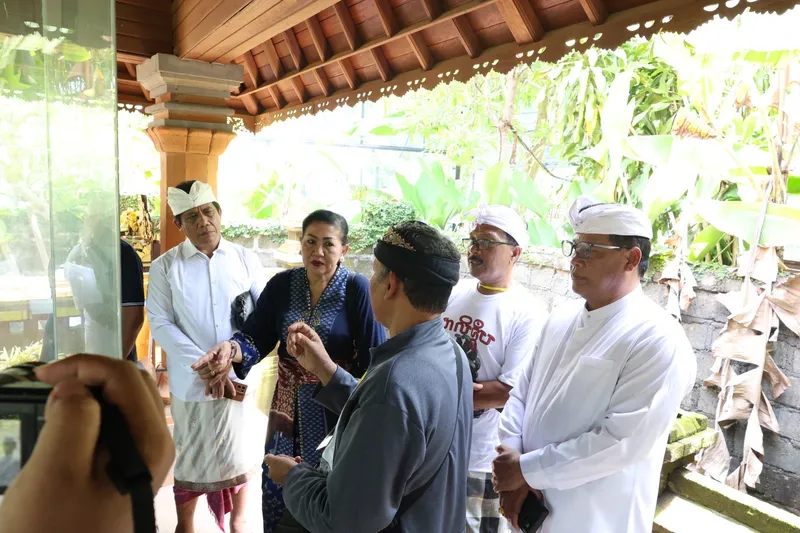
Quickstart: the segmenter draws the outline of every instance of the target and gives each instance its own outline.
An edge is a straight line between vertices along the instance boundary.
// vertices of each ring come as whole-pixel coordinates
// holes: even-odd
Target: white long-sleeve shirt
[[[154,260],[150,268],[146,308],[153,338],[166,352],[171,394],[184,401],[209,401],[213,398],[205,394],[204,383],[190,366],[215,345],[232,337],[231,305],[237,296],[248,291],[256,302],[264,286],[261,275],[261,265],[253,252],[223,239],[210,259],[187,240]],[[232,371],[231,378],[236,379]]]
[[[588,312],[583,300],[569,303],[553,311],[543,330],[536,353],[516,384],[501,416],[500,437],[503,444],[514,447],[522,453],[520,462],[523,475],[529,486],[544,491],[545,502],[551,513],[543,527],[543,533],[643,533],[651,531],[663,458],[669,430],[685,394],[691,390],[696,375],[696,359],[686,335],[678,323],[639,289],[606,307]]]

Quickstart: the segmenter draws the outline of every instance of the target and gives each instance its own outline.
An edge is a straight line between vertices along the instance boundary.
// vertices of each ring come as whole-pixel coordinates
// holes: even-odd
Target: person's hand
[[[483,384],[479,383],[473,383],[473,392],[477,392],[483,389]]]
[[[513,491],[526,486],[526,482],[523,476],[520,464],[520,452],[513,448],[500,445],[496,449],[499,455],[495,458],[492,465],[493,471],[492,479],[495,491],[499,493]]]
[[[236,349],[231,341],[223,341],[212,348],[203,356],[194,363],[191,367],[206,384],[206,394],[218,399],[223,397],[225,388],[229,388],[230,392],[235,392],[234,386],[228,376],[232,368],[232,364],[235,360],[234,356],[239,355],[238,359],[241,360],[240,351]]]
[[[509,522],[515,530],[519,530],[519,516],[524,502],[531,492],[535,494],[537,498],[542,499],[542,493],[536,489],[531,489],[526,485],[514,491],[499,493],[500,499],[500,512]]]
[[[154,494],[160,488],[174,460],[175,448],[165,421],[163,403],[152,379],[129,362],[101,356],[77,355],[37,369],[36,374],[39,380],[55,386],[48,400],[45,411],[45,422],[29,460],[6,492],[0,507],[0,522],[4,533],[40,533],[44,532],[81,533],[133,532],[131,496],[119,494],[106,473],[108,453],[97,447],[101,420],[99,405],[86,386],[101,386],[105,400],[117,406],[124,416],[137,448],[150,471]]]
[[[329,382],[336,370],[337,366],[330,358],[320,338],[313,328],[302,322],[297,322],[289,327],[287,339],[287,352],[294,357],[302,367],[317,376],[324,385]]]
[[[283,485],[290,470],[303,461],[300,457],[292,457],[284,455],[277,455],[267,454],[264,459],[264,463],[269,467],[268,475],[271,480],[279,484]]]

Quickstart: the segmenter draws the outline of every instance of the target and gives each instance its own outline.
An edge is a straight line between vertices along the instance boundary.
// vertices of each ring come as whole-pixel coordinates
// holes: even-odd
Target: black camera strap
[[[101,406],[101,423],[99,443],[108,450],[110,457],[107,473],[120,494],[131,494],[134,533],[156,533],[156,525],[151,474],[141,455],[129,430],[123,414],[116,406],[108,403],[103,399],[102,390],[98,388],[92,388],[92,393]]]

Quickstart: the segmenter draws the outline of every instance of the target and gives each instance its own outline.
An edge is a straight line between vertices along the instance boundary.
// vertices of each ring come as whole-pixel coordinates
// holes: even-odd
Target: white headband
[[[640,210],[626,205],[613,203],[604,204],[588,196],[581,196],[575,201],[570,209],[569,216],[570,223],[575,233],[607,235],[634,236],[652,239],[652,226],[647,216]]]
[[[188,194],[180,189],[172,187],[168,189],[167,201],[174,215],[177,216],[191,209],[210,203],[215,202],[216,198],[210,186],[206,183],[195,181],[192,186]]]
[[[500,205],[488,205],[482,204],[477,208],[467,213],[467,216],[474,217],[474,225],[486,224],[497,228],[505,232],[515,240],[521,248],[527,248],[529,241],[529,236],[527,226],[521,217],[512,209],[506,206]]]

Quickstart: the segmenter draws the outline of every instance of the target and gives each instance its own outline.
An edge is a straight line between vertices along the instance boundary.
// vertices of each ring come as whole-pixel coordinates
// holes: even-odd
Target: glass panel
[[[121,358],[118,207],[116,155],[116,61],[114,49],[114,0],[5,0],[0,15],[0,368],[32,359],[51,360],[83,350]]]

